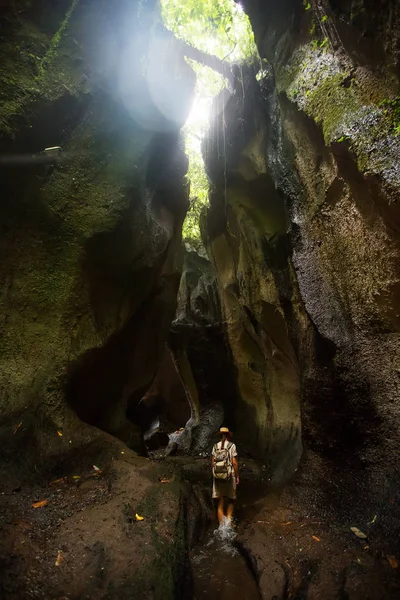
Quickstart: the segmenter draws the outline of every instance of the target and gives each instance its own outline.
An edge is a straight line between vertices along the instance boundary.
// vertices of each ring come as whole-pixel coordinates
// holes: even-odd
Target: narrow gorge
[[[400,89],[400,4],[395,0],[262,0],[183,2],[143,0],[0,0],[1,323],[0,368],[0,597],[5,600],[42,599],[262,600],[393,600],[400,597]],[[217,523],[211,497],[210,453],[221,425],[231,428],[239,453],[240,480],[234,541],[226,548],[210,541]],[[198,63],[220,73],[223,84],[213,96],[208,124],[198,143],[204,163],[205,203],[197,203],[184,133],[199,87]],[[255,42],[252,59],[236,61],[217,56],[219,26],[231,41],[234,9],[247,19]],[[191,45],[180,32],[195,32],[206,11],[214,11],[215,56]],[[165,16],[167,3],[174,5],[176,26],[172,32]]]

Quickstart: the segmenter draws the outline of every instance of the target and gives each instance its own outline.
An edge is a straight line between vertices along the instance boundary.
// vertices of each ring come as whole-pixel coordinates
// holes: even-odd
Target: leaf
[[[93,469],[97,472],[101,472],[101,469],[95,465],[93,465]]]
[[[358,537],[362,539],[367,539],[367,535],[360,530],[356,527],[350,527],[351,531]]]
[[[21,422],[15,426],[13,430],[13,434],[15,435],[18,431],[22,425],[22,422]]]
[[[167,484],[165,483],[169,483],[172,481],[169,479],[165,478],[161,478],[160,481],[160,483]]]
[[[397,569],[399,565],[398,561],[395,556],[391,555],[389,555],[388,554],[387,559],[390,565],[393,569]]]
[[[32,508],[34,508],[36,509],[47,505],[48,504],[48,500],[42,500],[37,502],[36,502],[32,504]]]
[[[377,516],[376,514],[370,522],[370,524],[374,524],[377,518]]]
[[[77,480],[78,480],[82,477],[78,475],[74,475],[73,474],[72,479]]]
[[[63,436],[62,432],[58,430],[57,433],[59,437],[62,437]]]
[[[58,554],[55,562],[55,566],[60,566],[62,562],[64,559],[63,553],[60,551],[58,551]]]
[[[136,512],[135,517],[137,521],[143,521],[144,519],[144,517],[139,515]]]
[[[64,477],[57,479],[50,482],[49,484],[50,486],[57,485],[61,483],[65,482],[66,478],[67,477]]]
[[[321,541],[320,538],[316,537],[318,536],[312,535],[312,537],[316,542],[320,542]]]

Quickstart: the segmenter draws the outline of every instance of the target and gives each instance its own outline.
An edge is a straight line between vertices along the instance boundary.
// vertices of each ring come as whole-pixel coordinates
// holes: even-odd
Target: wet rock
[[[271,562],[267,563],[262,572],[259,581],[259,588],[262,600],[279,600],[284,597],[287,582],[286,579],[286,574],[283,568],[278,562],[271,560]]]
[[[157,426],[145,433],[144,437],[144,441],[146,448],[150,451],[158,450],[162,448],[166,448],[169,443],[169,438],[168,434]]]

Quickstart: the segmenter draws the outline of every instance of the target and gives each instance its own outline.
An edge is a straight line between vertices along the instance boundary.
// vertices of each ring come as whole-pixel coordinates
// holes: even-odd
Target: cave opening
[[[241,92],[245,93],[242,70],[260,62],[250,22],[241,4],[231,0],[227,0],[211,3],[192,0],[184,5],[178,0],[162,0],[161,5],[164,25],[180,40],[194,49],[195,53],[187,52],[186,59],[197,76],[192,106],[183,130],[185,149],[189,159],[188,178],[190,189],[190,205],[183,226],[183,241],[196,250],[202,247],[200,227],[200,218],[207,206],[210,182],[205,169],[202,146],[213,119],[213,107],[216,97],[228,88],[232,93],[234,66],[237,70],[236,77],[240,78]],[[226,151],[221,147],[220,154]]]

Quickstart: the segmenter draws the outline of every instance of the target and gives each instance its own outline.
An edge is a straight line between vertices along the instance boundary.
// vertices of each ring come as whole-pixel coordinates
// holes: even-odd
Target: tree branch
[[[163,33],[169,35],[185,57],[196,61],[206,66],[223,75],[228,81],[231,86],[234,87],[235,78],[232,71],[232,66],[228,63],[220,59],[216,56],[207,53],[194,47],[182,40],[177,38],[171,31],[166,28],[163,28]]]

